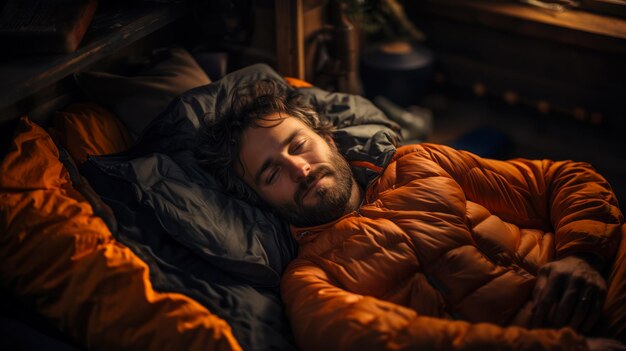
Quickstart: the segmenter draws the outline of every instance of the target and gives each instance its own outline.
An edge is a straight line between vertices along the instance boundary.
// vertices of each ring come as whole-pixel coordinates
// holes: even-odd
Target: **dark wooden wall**
[[[105,3],[100,5],[92,22],[77,51],[65,54],[38,54],[15,56],[3,56],[0,61],[0,123],[25,115],[43,124],[51,112],[78,98],[78,90],[73,80],[72,73],[88,69],[105,70],[120,73],[135,60],[139,63],[153,48],[170,44],[176,41],[173,26],[188,14],[188,8],[183,4],[175,5],[138,3],[133,5],[109,4]]]
[[[437,57],[438,79],[452,85],[481,94],[499,97],[512,103],[525,104],[546,114],[555,113],[591,123],[626,129],[626,20],[622,19],[577,11],[549,12],[511,1],[476,0],[472,1],[452,0],[407,1],[406,8],[410,17],[427,35],[426,44],[435,50]]]

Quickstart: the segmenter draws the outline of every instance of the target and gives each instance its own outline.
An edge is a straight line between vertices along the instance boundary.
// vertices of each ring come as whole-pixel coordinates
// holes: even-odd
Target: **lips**
[[[307,175],[307,177],[302,181],[301,181],[295,194],[294,195],[294,202],[300,206],[302,206],[305,198],[309,193],[318,187],[320,181],[325,177],[333,175],[333,170],[326,166],[320,166],[319,168]]]
[[[303,199],[309,194],[309,192],[313,190],[321,180],[321,179],[325,177],[325,174],[320,174],[310,185],[307,189],[302,196],[302,200]]]

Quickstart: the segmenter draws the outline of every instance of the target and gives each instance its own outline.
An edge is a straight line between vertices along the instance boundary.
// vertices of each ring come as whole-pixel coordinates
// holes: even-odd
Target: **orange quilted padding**
[[[92,103],[74,103],[62,111],[55,113],[50,130],[51,135],[68,150],[74,161],[80,164],[86,160],[88,155],[101,155],[121,152],[129,149],[133,142],[128,130],[112,112],[100,105]]]
[[[137,350],[163,349],[176,350],[241,350],[226,322],[212,314],[197,302],[181,294],[155,292],[152,287],[147,265],[124,246],[116,242],[102,220],[93,214],[92,208],[77,191],[72,188],[67,171],[58,160],[58,152],[49,135],[41,128],[24,117],[18,127],[10,150],[0,165],[0,266],[0,287],[9,291],[50,321],[62,331],[89,349],[102,350],[132,349]]]
[[[568,327],[557,329],[530,329],[536,272],[550,261],[579,253],[595,255],[611,270],[603,320],[607,325],[607,335],[623,339],[626,331],[626,251],[624,219],[608,183],[588,164],[570,161],[490,160],[443,146],[424,143],[400,147],[380,175],[366,190],[365,199],[359,209],[332,222],[313,227],[291,229],[299,244],[298,257],[289,264],[282,277],[281,292],[298,346],[303,350],[587,350],[584,337]]]

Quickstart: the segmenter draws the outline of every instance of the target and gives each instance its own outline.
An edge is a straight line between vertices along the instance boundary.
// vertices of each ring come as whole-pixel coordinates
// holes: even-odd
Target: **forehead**
[[[252,125],[242,133],[239,153],[242,164],[238,166],[237,172],[246,178],[252,175],[267,159],[272,157],[275,153],[280,152],[284,142],[295,133],[300,134],[317,135],[311,128],[297,118],[282,114],[272,114],[261,120],[257,121],[255,125]]]
[[[285,114],[275,113],[267,116],[263,119],[257,121],[243,132],[241,144],[243,150],[246,144],[253,144],[252,141],[259,142],[270,143],[275,142],[282,143],[282,137],[290,135],[293,132],[297,130],[309,131],[315,133],[306,124],[297,118]]]

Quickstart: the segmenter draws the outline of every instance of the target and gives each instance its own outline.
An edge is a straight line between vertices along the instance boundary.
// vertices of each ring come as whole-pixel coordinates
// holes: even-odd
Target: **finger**
[[[553,318],[547,318],[553,320],[553,327],[561,327],[567,324],[575,309],[577,305],[578,301],[581,297],[579,293],[582,282],[575,280],[570,280],[568,286],[564,289],[561,300],[559,301],[554,314]]]
[[[573,311],[570,320],[566,323],[571,327],[576,330],[580,330],[580,328],[583,323],[587,318],[592,305],[594,300],[596,300],[596,296],[595,289],[591,288],[587,288],[579,295],[580,297],[577,302],[576,306]]]
[[[539,302],[539,300],[543,295],[548,282],[549,269],[546,267],[539,270],[536,281],[535,286],[533,290],[533,301],[535,305]]]
[[[538,298],[538,301],[535,306],[535,311],[531,325],[534,327],[541,327],[545,326],[551,311],[553,310],[554,306],[560,299],[562,292],[562,279],[557,276],[550,276],[547,280],[545,288]]]
[[[546,303],[542,303],[542,300],[545,294],[548,281],[547,272],[546,270],[540,270],[538,273],[537,279],[533,293],[533,313],[531,323],[531,327],[538,327],[542,324],[546,314],[549,307]]]
[[[546,317],[543,327],[548,327],[553,328],[554,326],[554,322],[553,322],[555,317],[558,305],[560,299],[556,299],[556,301],[552,304],[550,309]]]
[[[605,296],[605,291],[598,291],[593,299],[587,318],[583,323],[580,328],[580,332],[586,333],[590,332],[596,324],[600,318],[602,314],[602,309]]]

